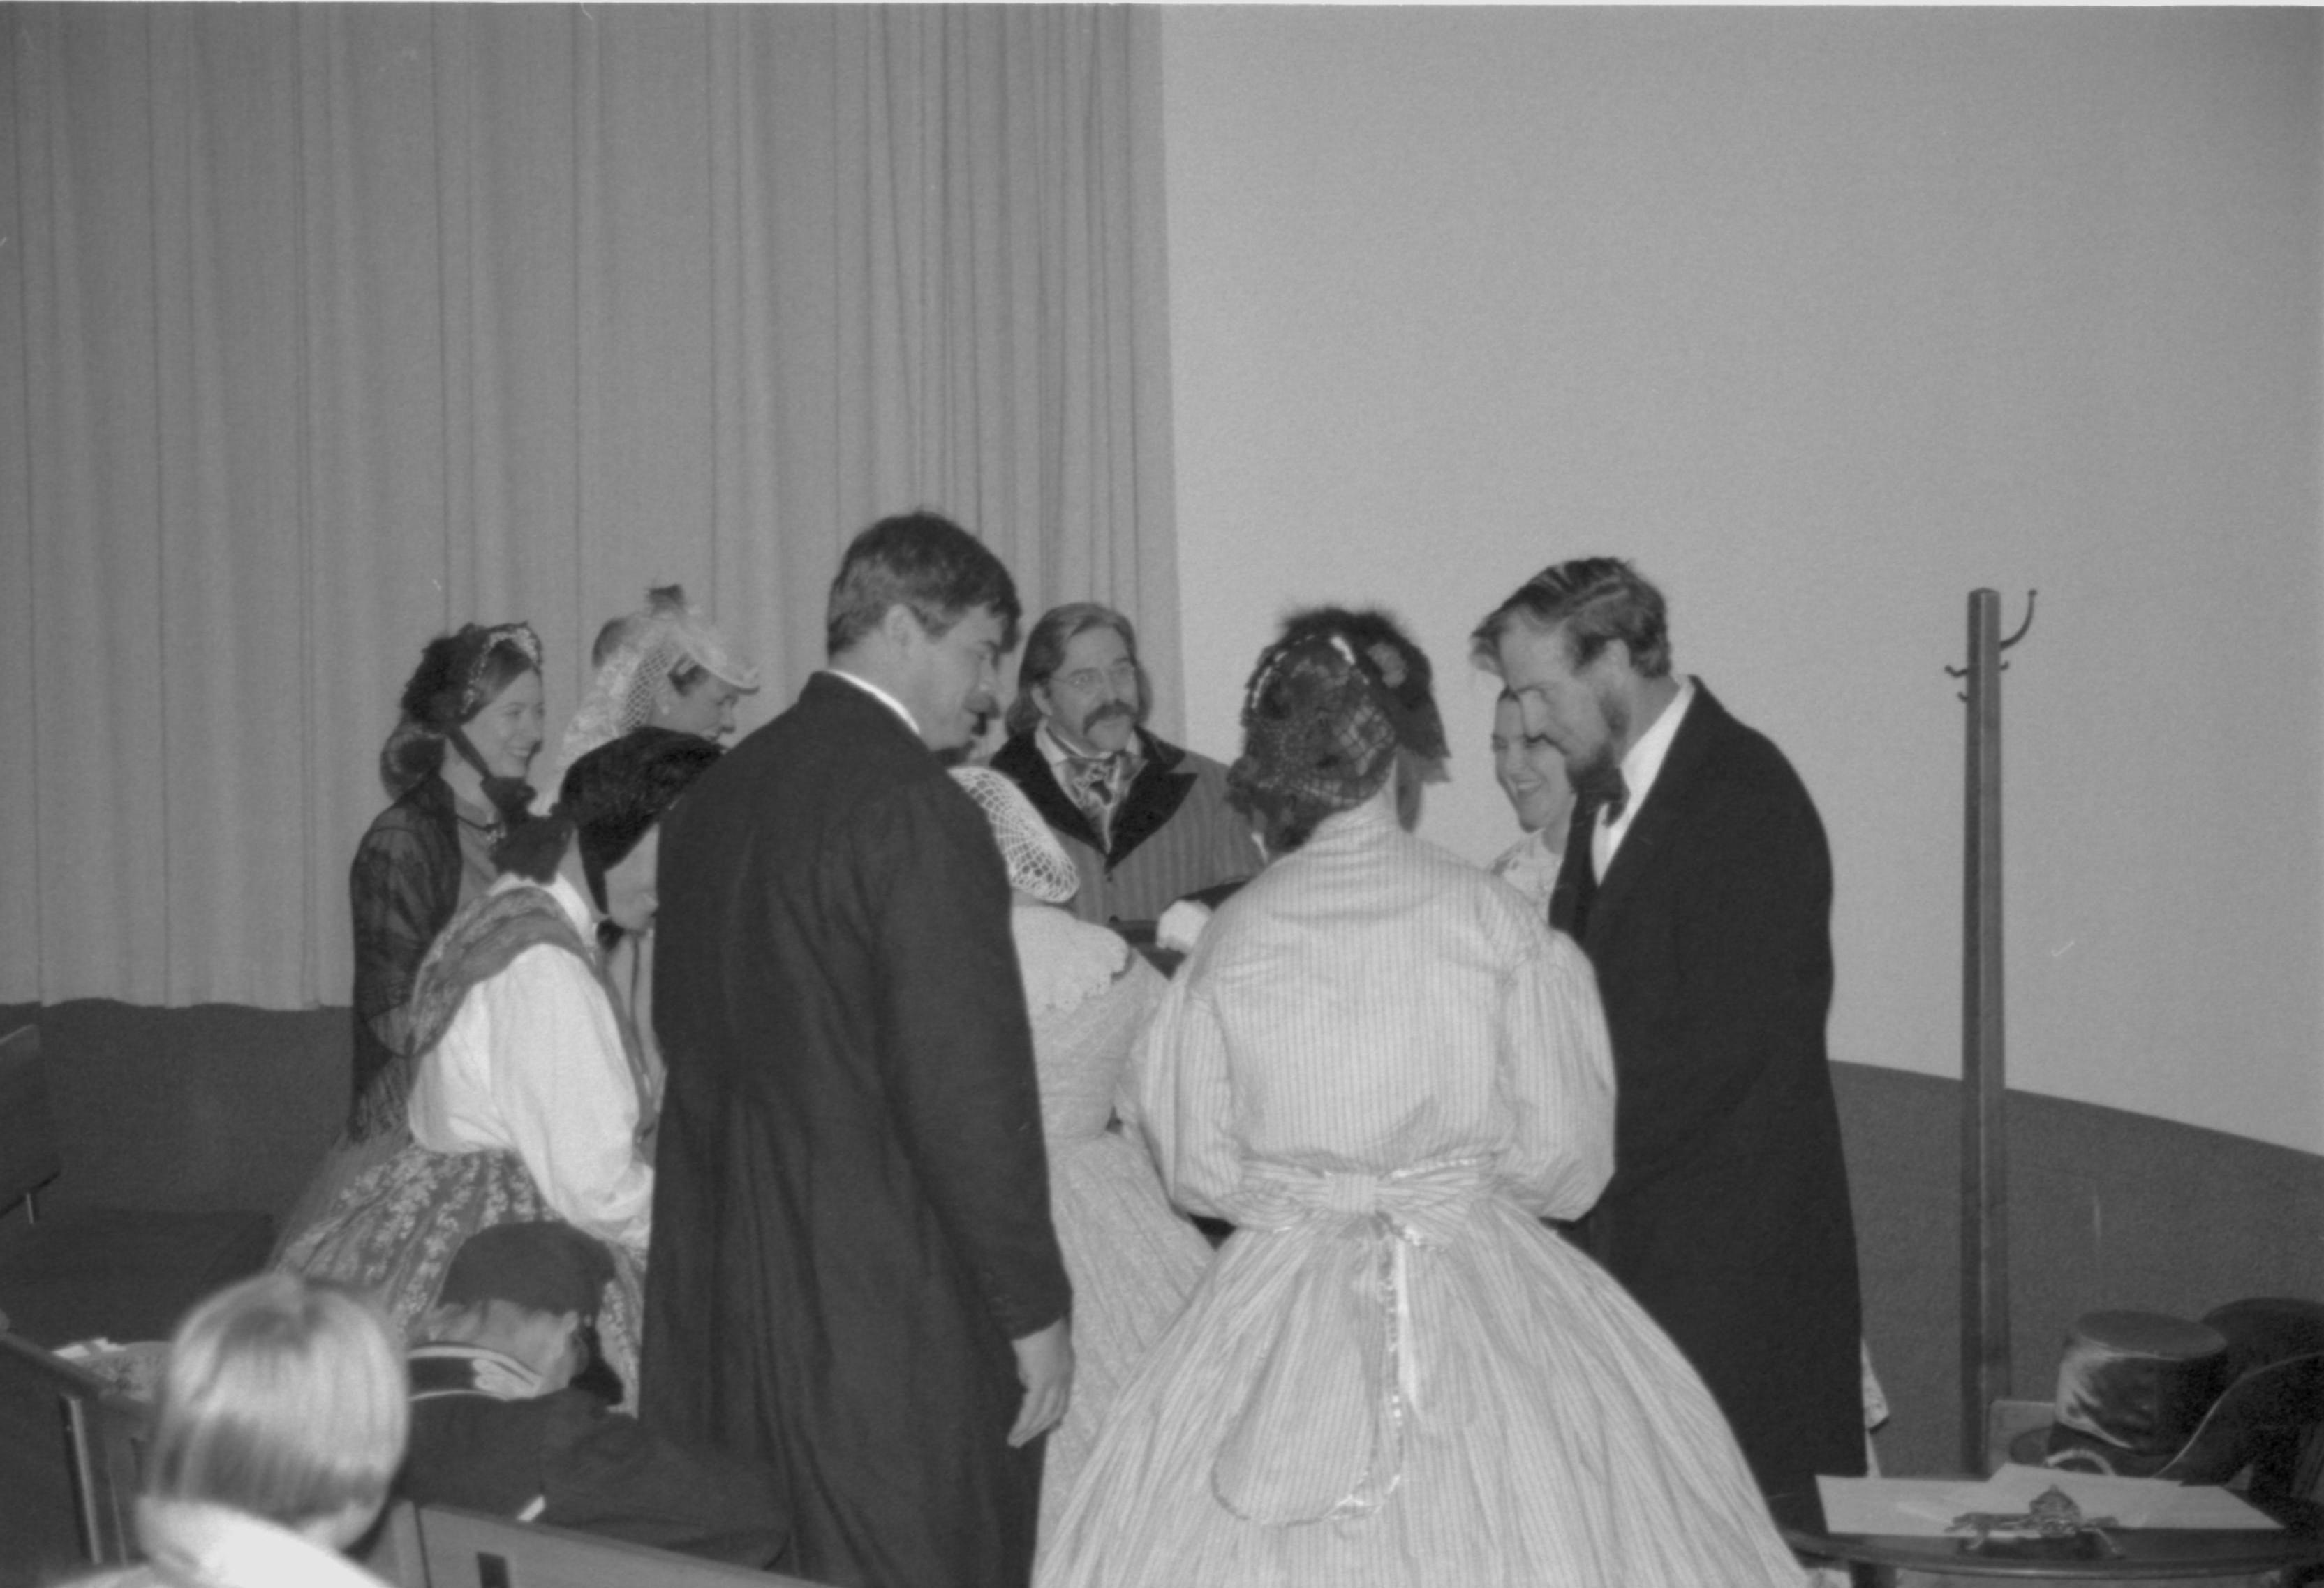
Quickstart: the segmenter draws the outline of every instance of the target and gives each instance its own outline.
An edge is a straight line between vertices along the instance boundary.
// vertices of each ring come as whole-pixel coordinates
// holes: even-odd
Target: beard
[[[1600,694],[1597,702],[1606,734],[1582,759],[1567,761],[1568,776],[1578,808],[1605,805],[1624,792],[1619,748],[1626,744],[1631,717],[1626,702],[1612,694]]]

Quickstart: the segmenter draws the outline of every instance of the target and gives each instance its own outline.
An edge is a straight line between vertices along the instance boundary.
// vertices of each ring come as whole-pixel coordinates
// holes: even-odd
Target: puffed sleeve
[[[1201,950],[1175,978],[1134,1050],[1118,1106],[1126,1128],[1144,1139],[1174,1205],[1208,1216],[1232,1217],[1220,1199],[1231,1196],[1241,1179],[1240,1159],[1233,1132],[1226,1040],[1213,1002],[1204,993]]]
[[[1594,1205],[1614,1170],[1614,1091],[1610,1040],[1591,969],[1584,954],[1569,937],[1526,917],[1518,953],[1502,980],[1499,1062],[1512,1122],[1510,1143],[1499,1168],[1516,1201],[1536,1216],[1576,1218]]]
[[[486,1088],[505,1135],[558,1215],[592,1234],[642,1251],[650,1228],[654,1171],[634,1149],[641,1107],[613,1006],[590,969],[569,950],[544,944],[526,950],[469,996],[484,1000],[490,1031]]]

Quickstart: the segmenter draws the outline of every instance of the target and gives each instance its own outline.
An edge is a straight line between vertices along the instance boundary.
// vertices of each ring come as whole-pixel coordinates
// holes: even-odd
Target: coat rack
[[[2035,592],[2029,590],[2025,618],[2014,634],[2001,639],[1999,595],[1988,587],[1971,591],[1968,605],[1969,659],[1966,668],[1945,669],[1950,677],[1966,679],[1967,727],[1965,799],[1960,1249],[1961,1444],[1963,1471],[1983,1473],[1987,1408],[2011,1390],[2002,883],[2001,691],[2002,654],[2024,639],[2033,621]]]

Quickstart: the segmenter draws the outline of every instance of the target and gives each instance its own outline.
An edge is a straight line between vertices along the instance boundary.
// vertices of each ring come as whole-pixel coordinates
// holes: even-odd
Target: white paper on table
[[[2114,1527],[2150,1528],[2271,1530],[2281,1527],[2232,1491],[2215,1486],[2186,1486],[2166,1481],[2115,1477],[2011,1463],[1986,1480],[1818,1478],[1829,1532],[1942,1537],[1964,1513],[2024,1514],[2036,1496],[2053,1486],[2066,1492],[2087,1519],[2112,1518]]]

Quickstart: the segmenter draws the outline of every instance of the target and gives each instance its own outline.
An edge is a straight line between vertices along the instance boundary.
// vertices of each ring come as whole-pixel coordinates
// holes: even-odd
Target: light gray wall
[[[2013,625],[2037,586],[2040,613],[2006,679],[2009,1021],[2012,1084],[2315,1150],[2324,1147],[2324,704],[2319,698],[2319,16],[2311,11],[1186,8],[1166,14],[1163,80],[1189,738],[1231,755],[1243,676],[1281,609],[1314,598],[1388,601],[1433,652],[1460,759],[1425,830],[1479,858],[1515,836],[1482,752],[1492,686],[1466,670],[1463,635],[1481,614],[1538,566],[1583,552],[1630,554],[1672,596],[1678,660],[1793,755],[1826,816],[1839,867],[1837,1057],[1940,1076],[1958,1073],[1962,713],[1942,669],[1962,660],[1966,592],[1995,586]]]

